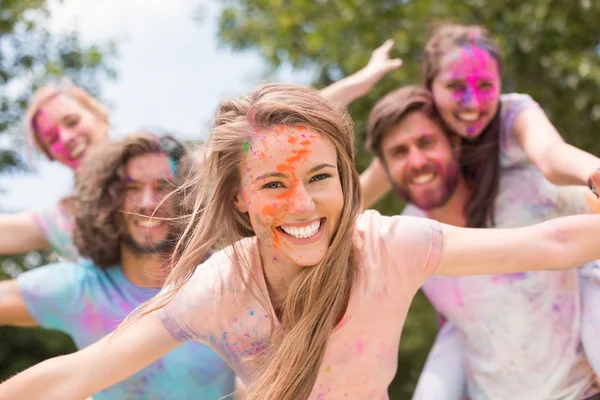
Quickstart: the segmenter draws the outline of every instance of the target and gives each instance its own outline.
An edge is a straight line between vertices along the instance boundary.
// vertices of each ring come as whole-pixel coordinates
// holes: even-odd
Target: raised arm
[[[34,217],[32,213],[20,213],[18,214],[4,214],[0,215],[0,255],[18,254],[33,250],[45,250],[50,249],[50,245],[38,229],[34,221]]]
[[[386,194],[390,190],[391,186],[383,165],[378,158],[374,158],[369,166],[360,176],[360,181],[362,192],[362,209],[364,210],[370,208]]]
[[[174,339],[164,327],[159,316],[158,310],[141,318],[125,329],[112,334],[92,345],[75,353],[47,360],[19,374],[0,385],[0,400],[26,399],[31,400],[80,400],[123,380],[155,361],[182,343]]]
[[[383,45],[373,51],[370,60],[366,66],[354,74],[340,80],[321,90],[321,95],[329,100],[337,103],[345,107],[357,99],[367,94],[372,88],[383,76],[389,72],[399,68],[402,64],[402,59],[390,59],[389,54],[395,42],[389,38]]]
[[[591,173],[600,167],[600,158],[597,157],[566,143],[544,113],[539,107],[530,107],[519,114],[514,125],[515,134],[528,157],[544,175],[551,182],[558,185],[586,185]]]
[[[556,219],[524,228],[510,229],[481,229],[463,228],[442,224],[443,234],[443,250],[440,263],[435,273],[443,275],[466,275],[511,273],[540,270],[564,270],[578,267],[586,263],[600,258],[600,242],[599,235],[600,215],[579,215]]]
[[[27,309],[22,295],[20,291],[16,280],[5,280],[0,282],[0,325],[9,325],[25,327],[37,326],[38,325]]]

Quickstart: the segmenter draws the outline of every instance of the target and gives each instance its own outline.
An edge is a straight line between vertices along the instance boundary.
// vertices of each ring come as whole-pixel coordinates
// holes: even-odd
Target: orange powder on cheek
[[[296,165],[302,161],[305,161],[310,153],[310,149],[302,149],[298,150],[294,149],[292,151],[295,155],[285,160],[284,163],[277,165],[276,169],[280,172],[289,172],[293,183],[291,188],[277,196],[277,199],[284,200],[278,204],[274,203],[263,206],[261,213],[266,216],[274,217],[274,221],[270,224],[273,238],[273,247],[277,248],[281,245],[280,234],[275,227],[282,221],[285,213],[280,212],[284,209],[284,204],[288,203],[294,191],[293,189],[298,185],[297,179],[294,172]],[[278,135],[285,131],[285,126],[279,126],[273,131]],[[304,146],[308,146],[314,142],[310,140],[306,139],[299,143]],[[287,141],[293,145],[297,142],[298,138],[290,137]],[[263,139],[263,146],[267,148],[264,137]],[[306,127],[298,127],[298,130],[304,130]],[[314,134],[310,138],[315,139]],[[265,157],[263,152],[260,156]]]
[[[272,205],[266,205],[262,207],[261,213],[267,216],[275,217],[277,215],[278,211],[278,207],[276,207]]]
[[[269,224],[273,238],[273,248],[277,249],[281,244],[279,233],[275,227],[282,221],[285,214],[281,211],[283,211],[283,205],[280,201],[276,203],[268,204],[263,206],[261,210],[262,215],[274,218],[272,222]]]

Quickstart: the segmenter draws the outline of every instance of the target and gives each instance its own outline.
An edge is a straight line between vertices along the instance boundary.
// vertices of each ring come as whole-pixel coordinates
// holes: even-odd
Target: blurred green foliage
[[[6,173],[26,167],[16,148],[23,146],[25,134],[21,121],[25,112],[28,100],[35,89],[45,82],[54,82],[64,77],[94,93],[99,96],[102,78],[113,78],[117,75],[111,64],[117,54],[115,42],[110,42],[100,45],[87,45],[82,43],[76,31],[61,35],[54,35],[48,30],[49,13],[47,0],[0,0],[0,136],[9,144],[0,148],[0,173]],[[39,329],[26,329],[0,326],[0,381],[21,370],[48,358],[73,351],[75,347],[69,337],[63,334]],[[49,254],[32,252],[28,254],[14,257],[0,257],[0,279],[15,277],[18,273],[46,262],[50,259]],[[14,211],[4,209],[0,203],[0,212]],[[5,190],[0,181],[0,193]]]
[[[472,0],[454,1],[420,0],[222,0],[218,37],[224,46],[239,51],[252,51],[260,54],[272,69],[287,63],[298,69],[309,68],[317,71],[313,85],[321,88],[365,66],[372,50],[391,37],[397,42],[391,56],[403,58],[404,66],[383,79],[369,95],[351,104],[350,110],[355,122],[358,140],[357,166],[361,172],[372,159],[363,148],[365,119],[374,102],[384,94],[400,85],[421,82],[420,67],[423,46],[434,23],[446,21],[480,24],[488,28],[500,44],[504,57],[504,92],[521,92],[530,94],[540,103],[566,140],[595,154],[600,154],[600,65],[598,56],[600,33],[600,2],[589,0],[560,1],[546,0]],[[435,334],[435,325],[431,308],[420,294],[415,299],[404,329],[397,376],[389,391],[393,399],[409,399]],[[387,215],[400,213],[404,205],[391,193],[375,207]]]
[[[24,131],[21,123],[29,99],[34,90],[44,83],[53,82],[65,78],[85,88],[95,95],[99,95],[102,78],[113,78],[117,75],[112,63],[117,54],[116,43],[109,41],[101,45],[91,45],[83,44],[75,30],[65,34],[56,35],[49,31],[48,22],[50,17],[47,0],[0,0],[0,136],[11,135],[16,145],[23,145]],[[23,163],[13,148],[0,148],[0,173],[17,166],[23,167]]]

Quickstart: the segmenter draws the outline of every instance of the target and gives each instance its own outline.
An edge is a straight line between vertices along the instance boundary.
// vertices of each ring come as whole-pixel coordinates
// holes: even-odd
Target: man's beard
[[[174,246],[174,238],[170,237],[159,242],[146,245],[142,245],[133,239],[133,237],[127,233],[122,236],[123,241],[130,249],[139,254],[149,254],[166,253],[170,253]]]
[[[454,193],[457,187],[459,179],[459,165],[456,161],[451,163],[446,171],[442,171],[437,167],[435,171],[442,180],[443,184],[443,187],[434,191],[428,196],[426,191],[425,195],[418,198],[413,195],[412,191],[408,189],[408,185],[398,185],[394,180],[390,179],[390,183],[394,191],[401,197],[410,203],[425,211],[429,211],[444,206],[449,200]],[[436,194],[441,193],[440,196]]]

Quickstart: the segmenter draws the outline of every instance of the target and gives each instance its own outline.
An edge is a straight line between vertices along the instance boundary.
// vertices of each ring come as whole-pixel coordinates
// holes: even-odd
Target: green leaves
[[[0,0],[0,135],[13,135],[24,138],[23,126],[19,123],[25,114],[27,103],[34,90],[45,82],[67,77],[77,84],[89,90],[96,95],[100,94],[100,81],[102,77],[110,78],[116,76],[111,64],[116,54],[116,45],[111,42],[99,45],[82,45],[76,32],[58,37],[53,36],[48,29],[47,21],[49,17],[46,0]],[[50,332],[39,329],[23,329],[8,327],[0,327],[0,382],[15,373],[47,358],[70,352],[75,349],[72,342],[67,336],[57,332]],[[26,255],[16,257],[0,257],[0,279],[4,279],[30,266]],[[0,151],[0,173],[6,173],[12,169],[24,167],[22,160],[14,150],[2,147]],[[0,185],[0,193],[4,190]],[[0,209],[0,213],[8,211]]]

